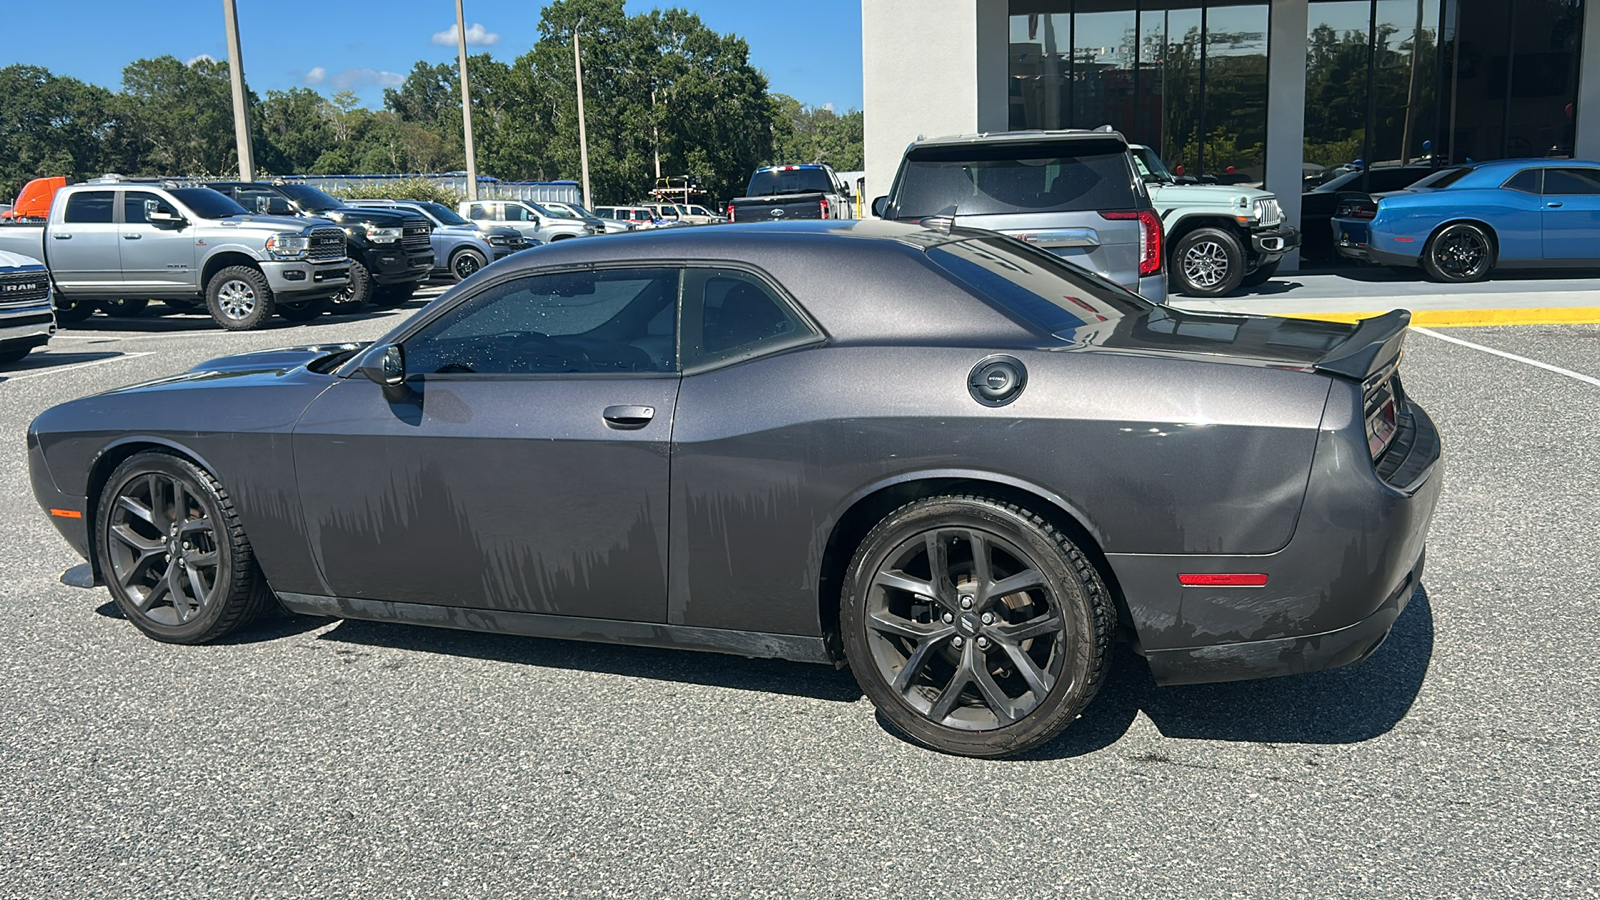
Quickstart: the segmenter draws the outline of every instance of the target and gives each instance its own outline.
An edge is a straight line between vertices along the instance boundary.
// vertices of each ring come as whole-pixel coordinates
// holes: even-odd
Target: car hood
[[[349,208],[318,211],[316,215],[339,224],[358,223],[372,224],[381,227],[401,227],[409,220],[421,217],[388,209],[351,207]]]
[[[39,260],[23,255],[0,251],[0,268],[11,268],[44,267]]]
[[[272,229],[299,232],[311,227],[332,223],[328,221],[295,217],[248,214],[228,217],[217,222],[224,227],[253,226]]]
[[[311,345],[265,350],[216,358],[202,363],[190,370],[190,374],[205,373],[281,371],[309,364],[318,360],[361,349],[371,342],[354,342],[350,343]]]
[[[1257,199],[1270,199],[1275,196],[1271,192],[1234,185],[1182,184],[1162,183],[1147,185],[1153,195],[1152,199],[1162,204],[1171,203],[1206,205],[1235,205],[1247,208]]]

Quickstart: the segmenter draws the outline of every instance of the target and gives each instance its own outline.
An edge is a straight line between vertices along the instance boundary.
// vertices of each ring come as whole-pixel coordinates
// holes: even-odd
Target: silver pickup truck
[[[34,348],[46,344],[56,328],[52,310],[49,280],[44,266],[36,259],[0,251],[0,364],[18,363]]]
[[[85,183],[61,188],[54,197],[46,225],[0,225],[0,250],[44,260],[53,287],[57,317],[62,322],[82,321],[101,303],[158,298],[180,306],[206,305],[213,319],[225,329],[239,331],[259,328],[275,313],[294,322],[308,320],[327,310],[329,298],[347,283],[349,267],[343,231],[329,221],[252,215],[231,199],[211,189],[127,181]]]

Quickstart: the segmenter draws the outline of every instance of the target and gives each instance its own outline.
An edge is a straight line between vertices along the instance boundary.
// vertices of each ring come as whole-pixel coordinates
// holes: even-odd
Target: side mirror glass
[[[359,371],[370,380],[385,387],[397,387],[404,384],[406,375],[403,348],[395,343],[374,348],[367,353],[359,367]]]
[[[889,197],[885,196],[878,196],[872,202],[872,212],[875,217],[882,218],[886,217]]]

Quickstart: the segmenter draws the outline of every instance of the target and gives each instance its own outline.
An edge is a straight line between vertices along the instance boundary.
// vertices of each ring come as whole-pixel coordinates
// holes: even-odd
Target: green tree
[[[123,92],[117,97],[123,154],[142,173],[165,175],[220,175],[238,172],[230,81],[227,63],[201,57],[188,66],[171,55],[135,61],[123,70]],[[252,93],[248,100],[254,108],[258,102]]]
[[[78,179],[100,173],[116,161],[107,155],[107,141],[117,125],[112,94],[105,89],[70,78],[57,77],[40,67],[14,65],[0,68],[0,197],[12,198],[28,180],[36,177],[65,175]]]

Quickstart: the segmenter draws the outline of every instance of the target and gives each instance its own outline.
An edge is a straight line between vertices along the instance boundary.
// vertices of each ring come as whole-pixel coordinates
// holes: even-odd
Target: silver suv
[[[559,215],[531,201],[514,200],[461,201],[457,211],[464,217],[482,226],[495,227],[500,226],[513,228],[529,240],[544,243],[604,233],[604,227],[598,219],[584,219]]]
[[[1158,303],[1166,298],[1162,226],[1143,183],[1132,164],[1126,139],[1114,132],[1032,131],[946,137],[916,142],[906,149],[890,195],[875,199],[872,210],[880,217],[908,221],[951,216],[955,225],[998,231],[1029,242]]]

